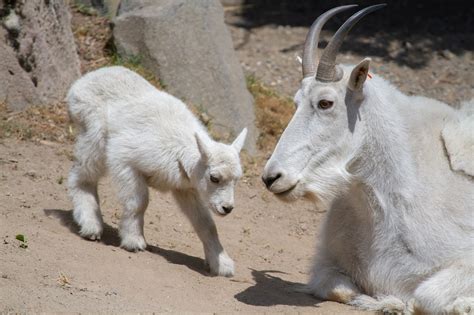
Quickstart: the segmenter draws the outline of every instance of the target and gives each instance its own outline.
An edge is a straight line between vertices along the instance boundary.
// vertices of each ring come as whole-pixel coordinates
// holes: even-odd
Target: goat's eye
[[[210,181],[217,184],[218,182],[219,184],[219,178],[215,177],[217,176],[210,175]]]
[[[321,109],[330,109],[328,108],[332,107],[333,103],[332,101],[326,100],[320,100],[318,104],[318,107]]]

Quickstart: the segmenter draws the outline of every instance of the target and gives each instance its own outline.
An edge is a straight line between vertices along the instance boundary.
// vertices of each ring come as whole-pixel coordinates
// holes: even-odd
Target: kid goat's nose
[[[275,174],[271,174],[263,175],[262,178],[263,181],[268,189],[269,189],[274,182],[279,179],[282,175],[281,173],[277,173]]]
[[[232,206],[223,206],[222,208],[226,214],[228,214],[232,211],[234,207]]]

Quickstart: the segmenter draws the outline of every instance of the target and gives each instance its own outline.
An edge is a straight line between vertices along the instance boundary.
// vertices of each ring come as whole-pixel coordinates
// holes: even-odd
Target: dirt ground
[[[185,217],[181,214],[171,196],[153,192],[145,219],[145,235],[149,246],[146,252],[132,253],[120,249],[117,228],[121,211],[114,194],[113,186],[107,179],[100,184],[101,205],[105,223],[105,232],[101,242],[86,241],[79,236],[71,215],[71,203],[67,196],[66,181],[71,162],[71,141],[20,141],[13,138],[0,138],[0,312],[145,312],[272,313],[276,312],[326,314],[362,313],[342,304],[320,301],[310,296],[292,291],[295,285],[306,283],[319,229],[326,212],[304,201],[288,205],[279,201],[264,189],[257,173],[251,172],[239,183],[236,192],[236,208],[230,216],[216,219],[222,243],[236,263],[236,275],[232,278],[210,277],[205,269],[201,244]],[[474,60],[471,47],[455,50],[456,43],[474,43],[471,29],[465,26],[465,31],[456,33],[434,46],[424,46],[432,37],[422,42],[417,34],[393,39],[379,33],[356,33],[356,39],[350,41],[338,60],[353,63],[366,56],[373,57],[373,72],[381,74],[406,93],[434,97],[454,105],[465,99],[474,98]],[[282,95],[292,96],[297,89],[301,74],[295,55],[300,54],[309,23],[305,16],[304,23],[258,23],[241,25],[242,13],[226,7],[226,19],[233,38],[237,54],[247,75],[253,75]],[[101,40],[95,41],[87,35],[107,26],[107,21],[94,19],[95,30],[76,28],[75,35],[85,37],[79,45],[84,70],[110,63],[102,53],[88,55],[91,46],[101,46]],[[368,51],[349,48],[357,46],[374,48]],[[26,236],[26,243],[15,239],[18,234]],[[79,24],[88,25],[76,15]],[[329,33],[325,32],[322,39],[327,40]],[[416,63],[417,55],[423,62]],[[262,157],[271,152],[261,152]]]
[[[72,146],[47,142],[42,144],[13,140],[2,140],[0,147],[0,312],[215,312],[219,313],[238,312],[309,312],[317,314],[357,313],[347,306],[330,302],[321,302],[310,296],[293,292],[294,286],[307,280],[318,227],[324,215],[307,203],[285,204],[278,201],[265,191],[258,177],[245,177],[237,187],[236,208],[230,216],[216,219],[221,239],[226,249],[236,263],[236,275],[232,278],[210,277],[205,269],[201,244],[185,217],[180,212],[170,195],[153,193],[145,218],[145,235],[149,246],[146,252],[131,253],[119,248],[117,229],[120,211],[111,183],[106,180],[100,185],[101,206],[105,223],[105,232],[101,242],[87,241],[78,236],[76,225],[72,222],[70,201],[67,196],[66,179],[71,164],[70,157]],[[26,249],[16,237],[19,233],[26,237]]]

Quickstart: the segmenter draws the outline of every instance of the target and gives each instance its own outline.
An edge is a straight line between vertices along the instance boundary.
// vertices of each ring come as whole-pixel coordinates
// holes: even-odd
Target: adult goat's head
[[[323,198],[335,194],[342,181],[347,182],[348,173],[346,169],[363,135],[363,131],[355,126],[359,107],[365,99],[363,88],[368,72],[370,59],[365,59],[354,67],[336,65],[336,56],[343,41],[348,32],[361,18],[385,5],[381,4],[368,7],[355,13],[341,26],[327,45],[318,61],[316,54],[320,32],[324,24],[335,14],[352,8],[357,5],[341,6],[328,11],[320,16],[311,26],[306,39],[302,60],[303,80],[294,100],[297,107],[295,114],[285,130],[264,170],[263,179],[268,189],[284,200],[293,200],[303,196]]]

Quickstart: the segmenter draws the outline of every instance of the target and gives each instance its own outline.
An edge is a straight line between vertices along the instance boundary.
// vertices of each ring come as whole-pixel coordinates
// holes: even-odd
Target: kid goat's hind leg
[[[190,191],[175,191],[174,195],[182,210],[190,220],[198,236],[203,244],[205,253],[206,261],[209,265],[211,274],[216,275],[230,277],[234,275],[234,263],[223,248],[219,240],[216,226],[209,210],[201,204],[200,200],[195,194],[195,192],[188,190]]]
[[[110,169],[114,170],[118,170],[117,174],[112,171],[112,176],[118,187],[119,198],[123,206],[123,212],[119,231],[121,239],[121,247],[131,251],[145,250],[146,246],[146,242],[144,238],[144,214],[149,202],[148,187],[145,178],[138,172],[127,166],[121,166]]]
[[[103,229],[103,222],[100,210],[97,188],[98,181],[104,172],[103,151],[103,144],[98,134],[79,134],[76,142],[75,151],[75,159],[74,164],[69,174],[68,183],[69,191],[73,204],[73,216],[75,221],[80,227],[79,235],[92,240],[96,240],[100,239]]]

